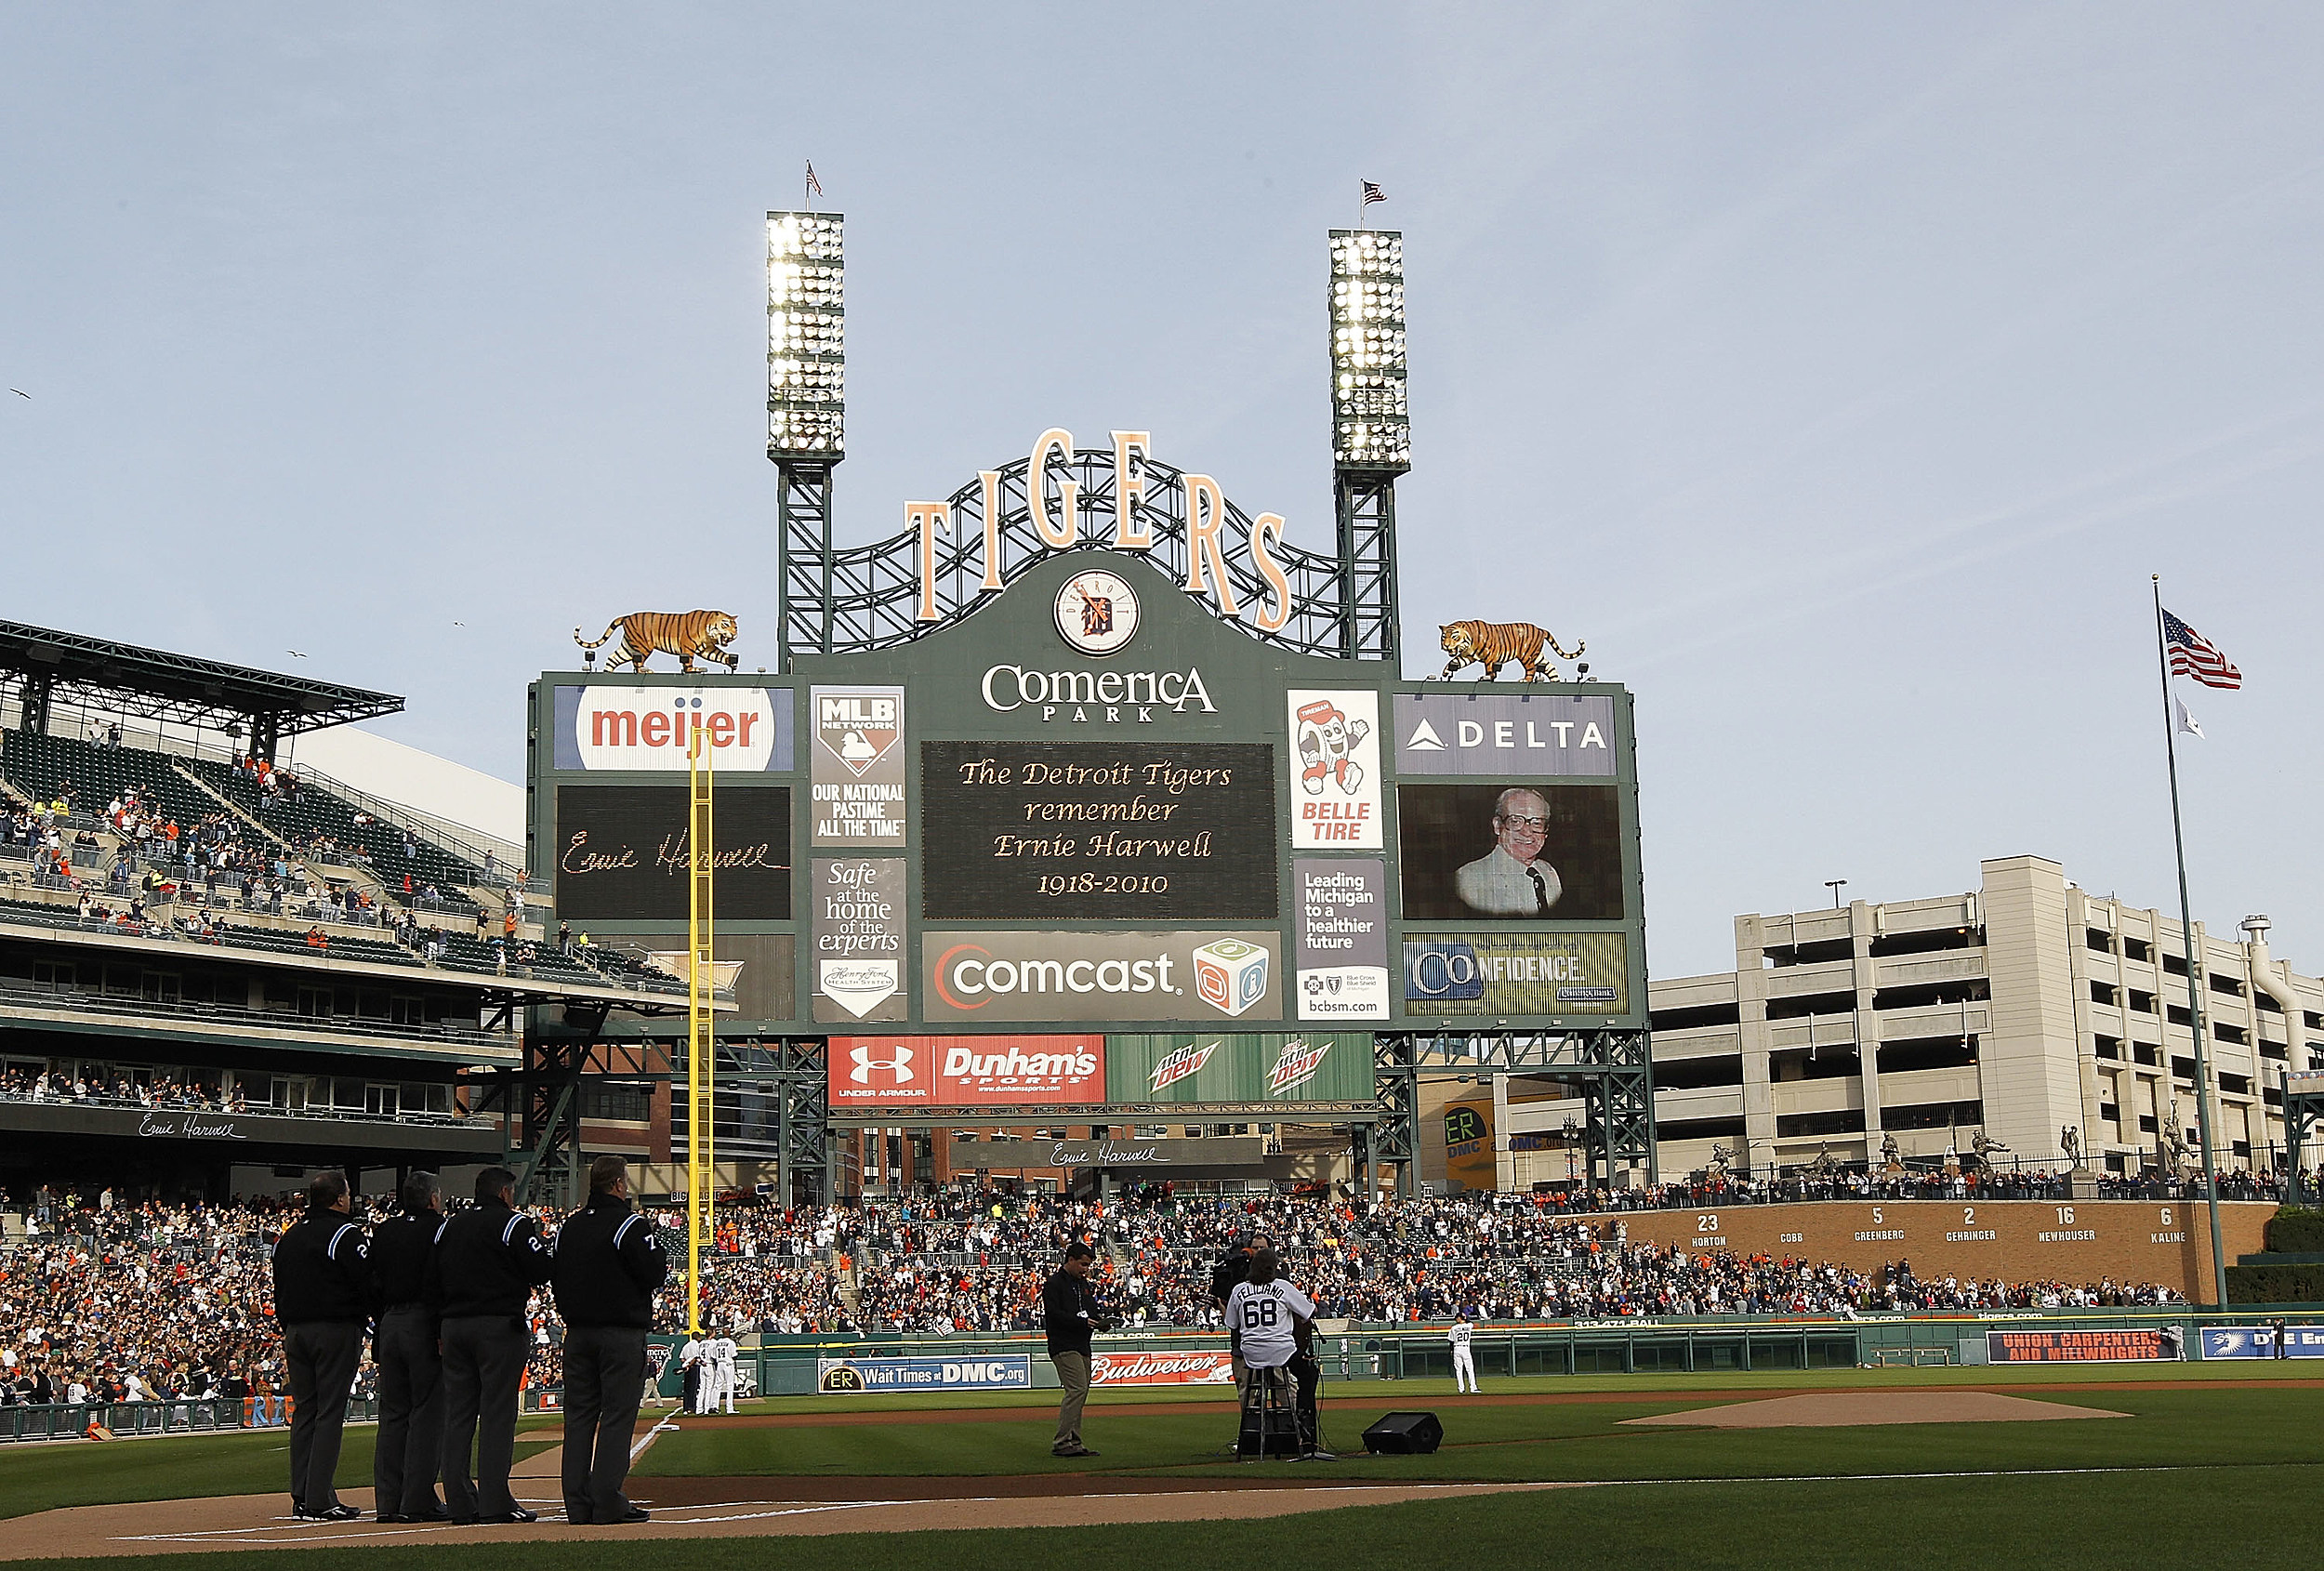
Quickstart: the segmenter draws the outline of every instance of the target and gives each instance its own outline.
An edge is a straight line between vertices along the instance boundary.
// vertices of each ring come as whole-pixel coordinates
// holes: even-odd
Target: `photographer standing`
[[[1059,1377],[1062,1397],[1052,1456],[1063,1458],[1094,1457],[1099,1454],[1082,1444],[1079,1424],[1089,1389],[1091,1338],[1099,1324],[1097,1302],[1087,1279],[1095,1257],[1089,1245],[1076,1240],[1066,1248],[1062,1268],[1048,1280],[1041,1293],[1048,1352]]]

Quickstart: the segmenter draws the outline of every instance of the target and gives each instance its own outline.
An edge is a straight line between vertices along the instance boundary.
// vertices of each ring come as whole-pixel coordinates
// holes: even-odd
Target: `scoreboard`
[[[1257,640],[1136,555],[1086,547],[1043,558],[976,611],[875,653],[798,657],[786,675],[548,673],[532,688],[531,856],[561,918],[604,940],[680,949],[685,915],[685,737],[698,721],[713,745],[720,950],[783,977],[746,992],[788,1016],[720,1022],[722,1031],[843,1035],[867,1042],[1098,1031],[1111,1040],[1187,1041],[1186,1032],[1287,1033],[1644,1027],[1646,1006],[1631,698],[1614,683],[1419,682],[1387,664],[1302,655]],[[903,1061],[867,1047],[872,1068]]]

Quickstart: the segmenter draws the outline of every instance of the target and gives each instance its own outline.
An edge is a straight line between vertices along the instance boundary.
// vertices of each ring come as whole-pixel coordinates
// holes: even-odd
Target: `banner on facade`
[[[1228,1351],[1179,1352],[1093,1353],[1090,1361],[1091,1384],[1103,1386],[1225,1385],[1233,1384],[1232,1357]]]
[[[886,1392],[1029,1390],[1032,1384],[1030,1354],[995,1354],[979,1357],[950,1359],[928,1357],[875,1357],[818,1360],[817,1392],[825,1394]]]
[[[1987,1358],[1991,1364],[2016,1363],[2172,1361],[2183,1356],[2176,1327],[2159,1329],[1987,1331]]]

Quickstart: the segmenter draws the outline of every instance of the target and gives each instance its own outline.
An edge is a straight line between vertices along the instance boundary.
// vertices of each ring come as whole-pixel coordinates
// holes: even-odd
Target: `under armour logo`
[[[858,1045],[852,1050],[852,1058],[854,1066],[851,1076],[852,1082],[859,1085],[870,1084],[872,1069],[884,1069],[890,1071],[895,1083],[900,1085],[911,1082],[914,1077],[911,1068],[913,1049],[900,1045],[895,1048],[893,1058],[877,1058],[871,1046]]]

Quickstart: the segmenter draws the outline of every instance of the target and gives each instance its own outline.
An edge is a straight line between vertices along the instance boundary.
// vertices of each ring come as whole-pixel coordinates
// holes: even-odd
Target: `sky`
[[[2242,691],[2186,694],[2206,736],[2181,748],[2193,909],[2217,931],[2265,910],[2295,967],[2324,971],[2324,854],[2316,829],[2318,541],[2309,519],[2324,471],[2324,9],[2301,6],[1852,4],[1763,6],[0,6],[0,466],[1,616],[407,694],[381,733],[513,781],[521,776],[525,683],[623,612],[717,604],[742,618],[746,664],[773,663],[775,472],[765,457],[763,213],[799,205],[805,159],[847,220],[849,455],[835,486],[843,543],[892,534],[907,499],[945,496],[1059,425],[1090,442],[1129,428],[1311,547],[1331,540],[1324,297],[1327,229],[1353,221],[1359,179],[1388,191],[1370,221],[1406,234],[1413,469],[1398,489],[1406,674],[1437,669],[1436,623],[1469,617],[1538,622],[1636,693],[1650,962],[1658,976],[1731,968],[1733,917],[1858,898],[1898,901],[1975,888],[1980,858],[2040,853],[2091,891],[2168,908],[2176,898],[2150,585],[2243,668]]]

